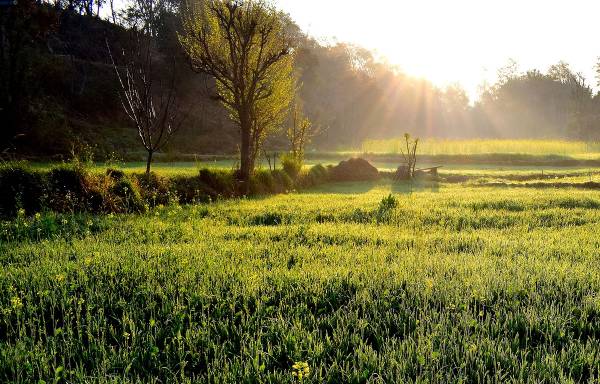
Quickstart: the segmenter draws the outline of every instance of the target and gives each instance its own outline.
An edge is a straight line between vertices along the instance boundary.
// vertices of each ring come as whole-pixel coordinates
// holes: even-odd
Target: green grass
[[[431,382],[598,382],[600,360],[600,272],[597,259],[600,251],[600,191],[567,189],[493,188],[443,184],[394,184],[383,182],[328,184],[307,192],[256,199],[230,200],[208,205],[162,207],[146,214],[96,217],[43,215],[3,223],[0,250],[0,382],[199,382],[230,383],[255,382],[297,383],[291,369],[294,362],[308,362],[310,373],[304,383]]]
[[[554,155],[565,156],[581,159],[595,159],[600,158],[600,142],[593,142],[558,140],[523,140],[481,139],[458,140],[436,139],[426,139],[419,142],[418,153],[424,155],[471,155],[496,154]],[[362,145],[362,151],[369,153],[400,153],[404,148],[404,139],[387,139],[383,140],[367,140]]]
[[[229,170],[234,168],[235,164],[234,160],[218,160],[216,161],[180,162],[157,162],[152,164],[151,170],[159,175],[168,176],[174,176],[179,175],[184,176],[197,175],[200,169],[204,168],[217,169],[225,169]],[[107,168],[112,168],[121,169],[129,173],[144,173],[147,165],[143,162],[126,162],[108,165],[102,162],[98,162],[88,166],[91,172],[104,173]],[[40,170],[48,170],[57,164],[50,162],[30,162],[32,168]]]
[[[421,168],[442,165],[440,172],[446,174],[488,175],[493,174],[503,175],[520,174],[532,174],[553,173],[557,174],[588,173],[597,173],[600,167],[596,166],[556,166],[551,164],[545,165],[484,164],[448,164],[442,161],[431,160],[427,162],[418,162],[417,168]],[[235,168],[236,160],[219,160],[217,161],[182,162],[157,162],[152,165],[152,171],[163,176],[186,176],[197,175],[200,169],[204,168],[230,170]],[[104,173],[108,167],[121,169],[128,173],[145,173],[145,162],[127,162],[116,165],[109,165],[100,162],[93,164],[90,168],[91,172]],[[317,157],[306,160],[303,168],[307,169],[317,164],[328,165],[337,165],[341,160],[349,157]],[[370,162],[381,171],[391,171],[396,170],[401,160],[371,159]],[[41,162],[30,162],[31,167],[38,170],[50,170],[57,163]],[[260,164],[261,168],[268,169],[268,164]],[[281,169],[279,161],[276,168]]]

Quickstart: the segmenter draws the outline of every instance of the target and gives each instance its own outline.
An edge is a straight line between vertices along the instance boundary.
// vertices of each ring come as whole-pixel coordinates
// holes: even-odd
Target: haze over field
[[[292,73],[297,90],[295,103],[316,130],[307,148],[316,151],[358,150],[369,139],[394,139],[406,132],[422,138],[466,139],[555,139],[589,141],[600,140],[600,98],[597,94],[597,64],[600,53],[594,45],[595,16],[600,10],[598,3],[576,0],[566,6],[558,1],[390,1],[356,2],[274,0],[266,3],[274,6],[294,41]],[[133,6],[129,0],[106,2],[75,0],[48,4],[47,22],[35,24],[38,29],[16,55],[20,72],[3,71],[0,99],[0,117],[6,122],[0,136],[10,150],[36,157],[69,156],[73,137],[83,146],[94,142],[96,156],[104,158],[113,153],[129,157],[138,138],[122,108],[104,36],[112,36],[108,44],[115,54],[130,42],[129,30],[143,26],[144,6]],[[168,146],[172,153],[199,154],[235,154],[238,150],[239,129],[228,108],[217,102],[213,77],[205,72],[192,69],[181,44],[184,27],[181,10],[194,2],[165,0],[152,25],[156,57],[155,76],[164,83],[169,77],[169,60],[175,60],[178,104],[186,109],[186,121]],[[263,120],[273,122],[264,144],[267,150],[280,151],[286,148],[285,130],[291,125],[291,114]],[[27,36],[27,24],[16,25],[17,36]],[[124,56],[115,55],[116,65],[123,65]],[[5,56],[2,68],[10,68],[9,56]],[[71,15],[60,7],[73,7]]]
[[[593,80],[595,74],[595,63],[600,52],[594,50],[593,37],[596,33],[596,17],[600,12],[600,3],[586,0],[563,1],[555,0],[501,1],[447,0],[399,1],[374,0],[369,2],[351,0],[342,2],[311,0],[275,0],[280,8],[289,13],[302,29],[312,36],[331,42],[339,41],[353,43],[375,51],[381,60],[387,60],[409,74],[426,78],[441,86],[458,82],[466,89],[472,101],[479,97],[479,86],[485,81],[492,83],[496,80],[496,71],[507,63],[509,58],[515,59],[523,70],[534,68],[544,70],[561,60],[569,62],[574,70]]]

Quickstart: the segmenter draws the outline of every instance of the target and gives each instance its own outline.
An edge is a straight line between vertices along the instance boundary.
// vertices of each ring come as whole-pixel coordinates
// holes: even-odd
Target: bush
[[[199,172],[199,179],[206,189],[217,195],[228,197],[232,197],[238,194],[236,181],[232,172],[220,170],[201,169]]]
[[[361,181],[374,180],[378,178],[379,174],[378,170],[367,161],[361,158],[353,158],[341,162],[336,166],[331,168],[330,171],[331,179],[337,181]]]
[[[87,174],[83,168],[74,166],[63,165],[53,169],[48,174],[48,198],[47,202],[50,209],[57,212],[68,212],[85,211],[89,208],[87,204],[88,196],[88,192],[86,186],[86,182]],[[97,193],[93,193],[95,200],[98,196]]]
[[[270,170],[256,170],[250,181],[250,194],[254,195],[258,195],[275,192],[275,185],[273,176]]]
[[[140,193],[142,198],[146,204],[152,207],[159,205],[167,205],[176,200],[176,195],[171,189],[171,184],[169,179],[158,175],[153,172],[151,172],[149,176],[145,174],[133,174],[132,177],[140,187]]]
[[[301,173],[297,183],[299,187],[311,187],[325,182],[328,178],[328,170],[320,164],[313,166],[307,173]]]
[[[58,166],[45,173],[35,172],[26,167],[24,163],[11,163],[0,168],[0,217],[15,217],[21,208],[23,213],[31,214],[46,209],[59,213],[92,212],[144,212],[147,206],[167,205],[174,201],[184,204],[189,203],[207,202],[221,198],[241,196],[243,192],[232,171],[202,169],[197,176],[177,176],[169,178],[159,176],[154,173],[128,175],[117,169],[107,169],[105,175],[88,173],[86,168],[77,163]],[[259,170],[250,178],[249,193],[255,195],[287,192],[293,189],[295,184],[299,186],[311,186],[326,181],[329,171],[320,164],[300,174],[295,183],[285,170]]]
[[[206,202],[223,197],[232,197],[238,195],[238,193],[233,175],[231,172],[217,170],[201,169],[198,176],[194,177],[184,176],[176,176],[171,179],[170,188],[172,192],[176,195],[180,203]]]
[[[125,173],[121,170],[109,168],[106,171],[106,175],[111,178],[115,180],[120,180],[124,178],[125,178]]]
[[[274,182],[276,190],[273,192],[280,193],[287,192],[293,188],[294,183],[290,176],[284,171],[280,170],[275,170],[271,172]]]
[[[398,205],[397,199],[391,194],[383,198],[380,202],[377,211],[373,214],[377,222],[380,223],[388,222],[393,211]]]
[[[297,177],[299,173],[302,168],[302,160],[297,158],[290,154],[283,154],[280,159],[283,169],[289,176],[293,181]]]
[[[378,209],[378,211],[382,212],[386,212],[392,210],[397,207],[398,203],[397,199],[390,193],[389,195],[383,198],[380,202]]]
[[[309,170],[309,173],[313,178],[324,181],[327,179],[328,175],[328,170],[320,164],[318,164],[314,166]]]
[[[206,202],[217,197],[219,192],[208,187],[202,182],[200,177],[180,176],[174,176],[171,181],[171,186],[172,190],[177,197],[179,203],[183,204],[197,202]]]
[[[126,178],[122,178],[116,182],[110,189],[111,195],[117,199],[115,199],[117,203],[113,210],[117,212],[135,212],[137,213],[145,211],[145,206],[139,190],[138,186],[130,180]]]
[[[30,215],[41,210],[44,196],[44,179],[41,174],[30,169],[22,163],[8,163],[0,168],[0,217],[15,217],[21,208],[25,213]]]
[[[106,219],[99,216],[95,216],[83,213],[71,214],[62,214],[51,212],[45,212],[28,218],[19,216],[14,220],[0,222],[0,241],[12,242],[19,241],[39,241],[47,239],[71,239],[75,237],[80,237],[103,231],[107,226]]]
[[[96,213],[103,212],[107,212],[106,205],[106,194],[99,188],[98,188],[90,183],[87,186],[85,199],[84,206],[80,211],[91,212]],[[110,210],[107,211],[111,212]]]

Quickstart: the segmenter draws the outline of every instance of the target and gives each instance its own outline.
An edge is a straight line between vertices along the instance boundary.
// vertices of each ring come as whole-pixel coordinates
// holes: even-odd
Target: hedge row
[[[7,218],[18,216],[19,212],[29,215],[42,211],[108,213],[142,212],[152,206],[165,205],[176,202],[181,204],[211,201],[222,198],[241,197],[247,189],[249,195],[261,195],[287,192],[295,188],[306,188],[326,182],[329,178],[330,168],[317,165],[306,171],[302,171],[293,178],[283,170],[257,170],[247,186],[242,185],[231,171],[202,169],[196,176],[185,176],[165,177],[152,173],[149,177],[144,174],[125,174],[122,170],[108,169],[105,174],[97,174],[89,172],[83,167],[75,165],[60,165],[48,171],[37,171],[32,169],[25,163],[17,162],[0,165],[0,217]]]

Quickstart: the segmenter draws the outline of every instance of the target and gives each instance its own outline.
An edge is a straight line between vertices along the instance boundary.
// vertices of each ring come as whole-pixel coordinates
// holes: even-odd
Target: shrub
[[[208,190],[221,196],[233,197],[238,194],[236,182],[233,173],[231,172],[219,170],[201,169],[199,172],[199,180]]]
[[[171,185],[170,180],[164,177],[160,176],[151,171],[150,175],[142,174],[134,174],[132,177],[140,187],[140,194],[145,203],[152,207],[159,205],[167,205],[176,200],[175,194],[171,189]]]
[[[88,192],[86,186],[86,179],[87,175],[85,171],[82,167],[64,165],[53,169],[48,174],[48,207],[52,210],[59,212],[68,212],[83,211],[87,210],[87,202]]]
[[[283,154],[280,159],[283,169],[289,176],[293,181],[297,177],[299,173],[302,168],[302,160],[296,157],[291,154]]]
[[[56,239],[61,238],[68,239],[84,236],[103,231],[107,227],[107,223],[104,217],[90,215],[85,213],[69,214],[61,214],[53,212],[45,212],[28,218],[19,216],[16,220],[0,222],[0,241],[14,242],[15,241],[40,241],[46,239]]]
[[[200,177],[176,176],[171,179],[171,187],[177,198],[179,203],[183,204],[197,202],[206,202],[217,197],[219,193],[202,182]]]
[[[364,210],[360,208],[357,208],[354,210],[349,214],[344,215],[344,219],[347,221],[357,223],[367,223],[371,221],[372,217],[372,213]]]
[[[273,176],[270,170],[256,170],[250,181],[250,193],[253,195],[258,195],[268,193],[275,193],[275,185]]]
[[[0,168],[0,217],[14,217],[20,209],[24,210],[26,214],[32,214],[42,209],[44,194],[44,179],[41,174],[30,169],[24,163],[8,163]]]
[[[330,171],[331,179],[338,181],[361,181],[374,180],[378,178],[379,174],[378,170],[367,161],[361,158],[353,158],[341,162],[336,166],[331,168]]]
[[[377,210],[374,215],[378,223],[386,222],[389,221],[392,211],[398,206],[398,202],[396,198],[391,194],[383,198],[380,202]]]
[[[275,170],[271,172],[274,182],[276,188],[274,192],[278,193],[287,192],[293,188],[294,183],[290,176],[284,171],[280,170]]]
[[[309,173],[311,176],[319,180],[323,180],[324,181],[328,176],[328,170],[321,164],[317,164],[310,168]]]
[[[197,177],[181,176],[176,176],[171,179],[170,188],[176,195],[180,203],[205,202],[223,197],[232,197],[239,194],[235,180],[231,172],[217,170],[201,169]]]
[[[379,207],[379,211],[388,211],[393,209],[397,207],[398,203],[396,198],[390,193],[389,195],[383,198],[380,202]]]
[[[109,189],[112,196],[116,197],[117,204],[114,208],[114,211],[121,212],[145,212],[145,206],[137,185],[127,178],[123,178],[115,182],[116,183]]]
[[[102,192],[102,190],[94,185],[88,182],[85,199],[85,204],[82,211],[94,212],[96,213],[106,211],[106,194]]]
[[[317,185],[322,183],[326,181],[328,177],[328,170],[320,164],[313,166],[307,173],[301,173],[297,183],[301,187],[309,187]]]
[[[120,180],[124,178],[125,178],[125,173],[121,170],[109,168],[106,171],[106,175],[111,178],[115,180]]]
[[[311,187],[317,185],[316,180],[313,175],[309,174],[311,173],[306,171],[301,171],[297,177],[295,183],[294,183],[297,188],[306,188]]]

